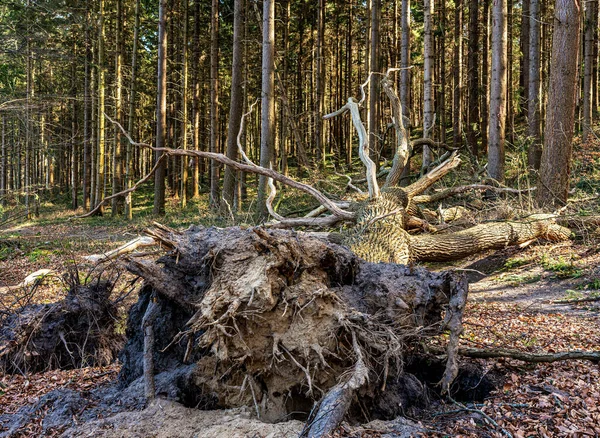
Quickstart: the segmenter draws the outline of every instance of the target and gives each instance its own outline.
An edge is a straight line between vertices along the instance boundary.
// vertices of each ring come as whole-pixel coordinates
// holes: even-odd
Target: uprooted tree
[[[243,162],[234,161],[221,154],[192,150],[158,148],[134,142],[123,129],[130,142],[161,153],[161,157],[186,156],[211,159],[238,170],[268,176],[270,191],[266,206],[275,220],[266,227],[218,229],[193,228],[181,233],[158,226],[146,232],[170,252],[156,261],[129,258],[128,269],[146,281],[128,320],[128,341],[122,355],[124,365],[120,378],[124,385],[143,378],[148,399],[155,397],[154,375],[160,373],[179,387],[187,404],[214,407],[252,406],[260,418],[275,422],[300,412],[309,413],[305,435],[313,437],[327,436],[351,410],[365,411],[365,404],[355,403],[357,393],[371,408],[369,415],[399,416],[398,404],[411,405],[394,398],[396,407],[384,406],[390,395],[413,400],[426,389],[404,366],[423,353],[423,340],[448,330],[447,361],[439,379],[442,392],[448,392],[457,373],[457,350],[468,286],[463,275],[453,272],[434,273],[413,266],[413,262],[455,259],[484,250],[518,244],[538,238],[561,240],[569,237],[571,231],[554,223],[552,215],[534,216],[519,222],[505,221],[480,225],[457,232],[414,235],[406,231],[411,224],[426,225],[419,205],[462,190],[426,196],[424,192],[460,163],[456,150],[447,152],[436,167],[414,183],[402,188],[398,184],[403,170],[418,146],[443,147],[427,138],[410,142],[404,128],[400,104],[387,73],[380,82],[391,103],[396,141],[393,163],[381,187],[369,151],[369,139],[360,117],[359,103],[351,97],[344,107],[325,118],[350,113],[359,138],[359,155],[366,168],[367,194],[354,201],[333,201],[315,188],[249,161],[237,139]],[[320,206],[304,217],[287,218],[277,214],[272,205],[276,192],[274,181],[305,192],[317,200]],[[281,228],[325,228],[345,224],[342,233],[315,234],[285,230]],[[474,185],[464,189],[505,190],[489,185]],[[118,196],[127,195],[151,175]]]

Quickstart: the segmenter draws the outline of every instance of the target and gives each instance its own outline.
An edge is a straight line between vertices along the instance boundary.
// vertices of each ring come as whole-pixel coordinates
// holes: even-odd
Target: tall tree
[[[122,124],[122,98],[123,76],[122,70],[124,46],[123,45],[123,0],[117,0],[117,5],[115,21],[115,82],[116,82],[114,103],[115,101],[115,120]],[[122,136],[118,127],[114,125],[114,138],[112,156],[112,169],[113,173],[112,182],[112,194],[113,196],[122,190],[123,165],[122,156]],[[116,217],[122,205],[121,197],[113,197],[111,205],[111,215]]]
[[[585,2],[585,30],[584,53],[584,75],[583,98],[583,142],[586,142],[590,133],[592,125],[592,121],[593,89],[592,85],[593,81],[594,66],[596,65],[595,50],[595,35],[597,31],[597,0]]]
[[[369,116],[368,120],[369,142],[369,151],[371,158],[376,164],[379,162],[378,157],[378,146],[377,146],[379,118],[379,74],[373,74],[369,85]],[[371,26],[370,41],[370,72],[378,73],[380,68],[379,64],[380,50],[380,26],[381,0],[372,0],[371,5],[371,17],[370,22]]]
[[[530,0],[529,9],[530,14],[529,67],[529,82],[528,89],[529,93],[528,102],[528,135],[531,139],[531,144],[528,154],[528,164],[530,168],[539,170],[541,154],[541,124],[540,109],[541,104],[540,93],[541,93],[540,68],[540,0]]]
[[[323,127],[324,127],[323,120],[325,92],[325,63],[326,63],[324,46],[325,42],[325,0],[318,0],[318,10],[316,48],[316,62],[315,85],[316,91],[314,113],[314,143],[319,164],[324,167],[326,158]]]
[[[463,0],[455,0],[455,32],[454,61],[453,74],[454,78],[453,91],[453,143],[455,147],[461,146],[462,136],[463,115],[462,112],[462,90],[463,86],[462,81],[463,54],[462,39]]]
[[[477,132],[479,124],[479,95],[478,62],[479,14],[479,0],[469,0],[469,27],[468,50],[467,82],[468,96],[468,112],[467,139],[471,152],[475,158],[478,156],[478,149]]]
[[[189,19],[188,15],[189,5],[189,0],[184,0],[182,5],[183,11],[182,17],[183,21],[182,32],[182,38],[181,61],[182,65],[181,80],[181,148],[184,150],[188,149],[188,71],[188,23]],[[187,204],[188,167],[186,161],[186,157],[181,157],[180,166],[181,166],[180,199],[181,207],[185,208]]]
[[[409,68],[410,64],[410,37],[411,31],[410,20],[410,0],[402,0],[401,17],[401,25],[402,29],[401,38],[401,73],[400,96],[402,107],[402,112],[405,117],[410,117],[409,107],[410,109],[410,72]]]
[[[497,0],[493,1],[492,18],[492,66],[490,96],[490,104],[488,146],[488,170],[489,176],[499,181],[504,181],[505,146],[506,99],[507,81],[507,0]]]
[[[211,33],[210,56],[210,152],[218,152],[219,109],[219,72],[218,68],[219,60],[219,0],[212,0],[211,13]],[[211,206],[215,207],[219,205],[219,166],[217,162],[211,160],[210,167],[210,202]]]
[[[433,63],[434,59],[433,46],[432,18],[433,14],[434,0],[424,0],[424,79],[423,102],[423,121],[424,137],[429,137],[429,133],[432,131],[434,119],[434,106],[433,83]],[[425,173],[432,161],[430,148],[426,144],[423,148],[423,162],[422,168]]]
[[[105,25],[104,27],[105,4],[105,0],[100,0],[99,5],[98,34],[98,42],[97,46],[98,56],[98,77],[97,81],[98,97],[97,120],[98,131],[97,138],[97,159],[95,191],[95,205],[99,204],[105,196],[105,192],[106,188],[104,183],[105,177],[105,92],[106,85],[105,82],[106,77],[105,56]],[[103,210],[102,207],[98,210],[101,215]]]
[[[263,29],[262,52],[262,80],[261,103],[261,130],[260,153],[260,166],[268,168],[271,166],[274,143],[274,116],[275,110],[274,87],[274,50],[275,28],[275,0],[264,0],[263,5]],[[257,211],[259,219],[264,219],[266,216],[266,209],[265,205],[267,178],[261,174],[259,181],[257,202]]]
[[[542,154],[538,187],[536,198],[539,205],[564,205],[567,201],[571,166],[572,140],[574,128],[576,99],[581,10],[579,0],[556,0],[555,6],[554,33],[552,48],[552,65],[550,74],[546,122],[544,136],[544,146]]]
[[[523,114],[527,115],[529,92],[528,94],[529,80],[529,51],[530,29],[530,0],[522,0],[521,26],[520,35],[521,63],[520,61],[520,86],[521,90],[520,103],[521,110]]]
[[[128,124],[127,125],[128,133],[133,134],[135,110],[136,106],[136,97],[137,87],[136,89],[138,66],[138,48],[140,21],[140,6],[141,0],[136,0],[135,5],[135,10],[133,42],[132,53],[130,86],[129,95]],[[126,186],[128,189],[132,187],[133,179],[133,156],[132,145],[128,142],[126,148],[125,173]],[[131,193],[127,193],[125,200],[125,215],[128,220],[133,219],[133,206]]]
[[[167,126],[166,114],[167,108],[167,31],[166,27],[167,23],[168,5],[167,0],[159,0],[158,44],[157,94],[156,117],[156,138],[155,143],[157,148],[165,147]],[[166,187],[165,183],[166,173],[166,162],[163,158],[163,152],[157,152],[155,160],[158,165],[155,172],[154,203],[153,215],[163,215],[165,212],[165,195]]]
[[[231,95],[228,130],[227,137],[227,156],[233,160],[237,160],[238,153],[237,140],[243,109],[243,90],[242,86],[243,82],[244,65],[243,56],[243,43],[244,23],[245,19],[244,12],[244,0],[235,0],[234,5],[233,47],[232,73],[231,80]],[[226,167],[225,171],[223,187],[223,197],[228,204],[233,208],[234,195],[235,189],[235,172],[231,167]]]

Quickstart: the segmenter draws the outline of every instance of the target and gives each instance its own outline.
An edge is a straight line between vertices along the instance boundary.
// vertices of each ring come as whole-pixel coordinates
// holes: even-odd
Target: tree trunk
[[[261,105],[261,132],[260,155],[260,165],[266,168],[270,168],[273,154],[274,140],[274,111],[275,107],[274,92],[274,53],[275,23],[274,17],[275,13],[275,7],[274,0],[265,0],[263,3],[263,34],[262,57],[262,82]],[[257,214],[260,220],[266,218],[266,206],[265,208],[267,178],[262,174],[259,179],[258,195],[257,200]]]
[[[104,183],[105,171],[105,117],[104,113],[105,109],[105,77],[104,44],[105,40],[104,19],[104,12],[105,0],[100,0],[99,5],[98,34],[98,77],[97,81],[98,95],[97,124],[97,157],[95,193],[94,199],[96,205],[100,203],[104,197],[105,187]],[[102,207],[98,212],[102,215]]]
[[[122,123],[122,94],[123,76],[122,72],[123,56],[124,49],[123,44],[123,0],[117,0],[115,39],[115,117],[116,122]],[[114,195],[122,190],[123,182],[122,135],[118,127],[114,126],[114,132],[112,158],[112,166],[113,170],[112,181],[112,195]],[[111,204],[111,216],[116,216],[123,204],[120,197],[114,197]]]
[[[467,139],[472,155],[476,158],[479,152],[478,145],[477,133],[480,128],[479,123],[479,90],[478,67],[478,50],[479,28],[479,0],[470,0],[469,5],[469,28],[468,51],[468,70],[467,74],[468,102],[468,114]]]
[[[541,103],[540,96],[541,89],[540,72],[540,0],[530,0],[530,22],[529,61],[529,84],[528,89],[529,93],[528,102],[528,134],[532,142],[529,149],[528,156],[528,163],[529,167],[536,170],[540,168],[541,148],[541,126],[540,107]]]
[[[218,135],[219,117],[218,93],[219,79],[218,75],[219,49],[219,0],[212,0],[211,15],[211,29],[210,60],[210,151],[214,153],[218,151]],[[220,204],[219,191],[219,164],[211,160],[210,165],[210,205],[215,208]]]
[[[433,128],[434,116],[433,71],[434,67],[433,63],[434,59],[433,47],[432,20],[434,4],[434,0],[424,0],[424,79],[423,100],[424,104],[423,109],[423,125],[424,137],[428,138]],[[432,155],[428,146],[423,145],[423,159],[422,172],[426,173],[432,161]]]
[[[233,160],[237,160],[238,153],[237,136],[239,132],[241,119],[243,111],[243,73],[244,69],[243,50],[243,27],[245,19],[244,10],[244,0],[235,0],[234,7],[233,48],[231,97],[227,138],[227,156]],[[229,167],[225,167],[225,171],[223,187],[223,197],[228,204],[233,208],[234,202],[235,180],[235,171]]]
[[[454,78],[453,99],[453,145],[457,148],[461,146],[462,140],[462,126],[463,122],[462,105],[462,67],[463,59],[462,34],[463,0],[455,0],[455,25],[454,29],[455,33],[454,60],[453,74]]]
[[[168,0],[159,0],[158,61],[157,81],[156,140],[155,142],[157,147],[164,147],[165,143],[167,126],[166,123],[167,89],[167,35],[166,28],[168,11],[167,6]],[[157,152],[155,162],[158,166],[155,172],[154,202],[153,213],[156,216],[165,214],[165,195],[166,161],[162,159],[162,152]]]
[[[402,114],[410,119],[410,70],[408,69],[411,63],[410,54],[410,35],[411,31],[410,24],[410,0],[402,0],[401,17],[401,24],[402,28],[401,39],[401,67],[402,69],[400,75],[401,79],[400,90],[400,96],[402,107]]]
[[[490,22],[489,18],[490,0],[482,0],[483,9],[482,20],[483,24],[482,43],[482,62],[481,85],[482,90],[481,97],[481,102],[480,106],[481,110],[481,122],[482,150],[485,151],[488,149],[489,112],[489,47],[490,43],[489,32]]]
[[[522,0],[521,28],[520,33],[521,63],[520,61],[520,89],[521,87],[520,104],[521,112],[527,117],[529,93],[529,62],[530,20],[530,0]]]
[[[319,0],[317,11],[318,15],[317,22],[316,53],[316,61],[315,84],[316,91],[314,112],[314,145],[319,166],[325,168],[326,156],[326,149],[324,139],[323,122],[325,91],[325,51],[324,47],[325,41],[325,0]]]
[[[139,38],[140,16],[140,4],[141,0],[136,0],[135,7],[135,16],[133,42],[131,68],[131,79],[129,95],[128,124],[128,133],[133,134],[136,103],[137,60],[138,42]],[[126,187],[131,189],[133,182],[133,161],[132,146],[128,141],[126,148],[125,173]],[[128,220],[132,220],[133,216],[132,194],[128,193],[125,199],[125,216]]]
[[[369,152],[371,159],[378,165],[379,160],[378,155],[379,147],[378,143],[379,133],[379,86],[380,78],[378,74],[372,74],[369,86],[369,119],[368,117]],[[378,73],[380,69],[379,63],[380,47],[380,26],[381,0],[372,0],[371,5],[371,11],[370,56],[370,72]]]
[[[581,10],[578,0],[557,0],[555,6],[554,35],[552,49],[552,70],[550,74],[546,124],[544,136],[544,146],[541,159],[540,176],[536,200],[541,205],[565,205],[567,200],[570,174],[576,98],[580,17]]]
[[[492,66],[490,100],[489,133],[488,164],[488,172],[490,177],[500,181],[504,181],[505,143],[505,124],[506,120],[507,58],[507,0],[495,0],[493,4],[492,17]]]
[[[189,4],[188,0],[184,0],[182,5],[183,9],[183,22],[182,31],[183,35],[181,59],[182,59],[181,86],[181,148],[185,150],[188,149],[188,86],[188,40]],[[188,166],[185,157],[182,157],[180,164],[181,168],[180,199],[181,207],[185,208],[187,204],[188,172]]]
[[[585,52],[584,67],[583,108],[583,136],[582,140],[585,144],[592,129],[592,110],[593,98],[592,87],[594,67],[596,65],[594,45],[595,36],[597,25],[597,0],[585,2],[585,37],[584,48]]]

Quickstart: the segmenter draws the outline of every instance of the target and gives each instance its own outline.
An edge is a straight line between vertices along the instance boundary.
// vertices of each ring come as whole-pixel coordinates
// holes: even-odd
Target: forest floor
[[[600,251],[598,230],[589,229],[569,241],[556,244],[537,242],[523,248],[515,247],[479,254],[455,263],[429,265],[431,269],[462,269],[468,274],[470,282],[469,300],[464,319],[465,331],[461,341],[463,346],[493,349],[513,349],[533,353],[549,353],[578,350],[598,351],[600,344]],[[428,414],[416,420],[429,431],[425,436],[560,437],[600,436],[600,368],[598,363],[578,360],[532,364],[510,359],[468,359],[479,364],[489,373],[500,374],[505,377],[498,387],[479,403],[464,404],[450,400],[435,404]],[[141,234],[152,223],[149,215],[137,219],[132,223],[108,217],[69,221],[73,213],[57,207],[47,207],[37,220],[0,225],[0,310],[8,310],[25,299],[29,302],[52,302],[64,296],[65,287],[63,273],[75,267],[83,274],[94,268],[82,257],[111,250]],[[119,371],[119,364],[108,367],[48,372],[29,375],[0,375],[0,412],[11,413],[25,405],[33,403],[47,392],[61,387],[87,391],[114,379]],[[232,437],[265,436],[270,426],[262,426],[245,413],[224,410],[221,414],[199,412],[193,415],[203,432],[214,426],[215,436]],[[578,176],[573,186],[593,194],[600,188],[599,179],[585,172],[598,163],[600,157],[580,150]],[[204,216],[199,207],[191,206],[185,214],[169,213],[163,224],[180,229],[199,222],[227,226],[226,221]],[[29,273],[48,268],[56,272],[58,276],[23,297],[19,285]],[[354,428],[344,424],[334,436],[377,437],[383,436],[373,428]],[[38,419],[22,429],[22,436],[39,437],[44,412],[40,412]],[[298,425],[290,423],[287,435],[280,430],[273,436],[295,436]],[[576,210],[585,213],[598,212],[598,204],[586,209],[581,205]],[[482,222],[482,217],[474,218],[474,222]],[[204,198],[197,205],[206,205]]]

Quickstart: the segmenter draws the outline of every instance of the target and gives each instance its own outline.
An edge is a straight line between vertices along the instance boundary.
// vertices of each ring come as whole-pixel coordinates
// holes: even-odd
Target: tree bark
[[[423,130],[425,138],[429,138],[433,128],[434,116],[434,97],[433,90],[434,58],[433,47],[432,20],[434,4],[434,0],[424,0],[424,65],[423,114]],[[426,173],[431,163],[432,159],[431,151],[428,146],[423,145],[423,156],[422,173]]]
[[[463,86],[462,79],[462,67],[463,59],[462,36],[463,0],[455,0],[455,30],[454,62],[453,73],[454,77],[453,92],[453,146],[456,148],[461,146],[462,138],[462,126],[463,122],[462,107],[462,90]]]
[[[168,9],[167,0],[159,0],[158,60],[157,81],[156,138],[156,147],[164,147],[166,134],[167,78],[167,34],[166,29]],[[161,159],[164,153],[157,151],[155,161],[158,165],[155,174],[154,203],[153,214],[157,216],[165,214],[165,193],[166,161]]]
[[[243,111],[243,89],[242,89],[244,65],[243,54],[243,27],[245,19],[244,12],[244,0],[235,0],[234,7],[233,48],[231,97],[227,138],[227,151],[226,155],[233,160],[237,160],[238,152],[238,148],[236,140],[240,127],[241,119]],[[225,171],[223,187],[223,197],[228,204],[233,208],[234,203],[235,181],[235,171],[231,168],[226,166]]]
[[[400,98],[402,106],[402,114],[410,119],[410,72],[409,68],[411,59],[410,58],[410,0],[402,0],[401,17],[402,34],[401,35],[401,71]]]
[[[141,0],[136,0],[135,7],[135,15],[132,54],[131,69],[131,80],[129,94],[128,125],[128,132],[133,134],[136,102],[137,62],[137,56],[139,36],[140,18],[140,4]],[[133,155],[132,146],[129,142],[126,147],[125,174],[125,181],[127,189],[131,188],[133,183]],[[131,193],[128,193],[125,198],[125,216],[128,220],[132,220],[133,216],[133,206]]]
[[[468,70],[467,74],[468,102],[468,114],[467,139],[470,150],[474,157],[477,157],[479,152],[478,145],[477,133],[480,128],[479,123],[479,90],[478,67],[478,50],[479,28],[479,0],[470,0],[469,5],[469,28],[468,51]]]
[[[274,140],[274,114],[275,110],[274,89],[274,65],[275,11],[274,0],[265,0],[263,4],[263,35],[262,58],[262,81],[261,104],[261,133],[260,156],[260,165],[266,168],[270,168],[273,154]],[[258,195],[257,200],[257,211],[259,219],[264,219],[266,216],[266,194],[267,176],[261,175],[259,179]]]
[[[522,0],[521,28],[520,33],[521,63],[520,61],[520,89],[521,87],[520,104],[521,112],[527,117],[529,93],[529,61],[530,21],[530,0]]]
[[[529,167],[536,170],[540,168],[541,148],[541,125],[540,108],[541,104],[540,95],[540,24],[540,0],[530,0],[530,4],[529,8],[530,18],[529,64],[528,107],[528,134],[532,142],[529,149],[528,156],[528,163]]]
[[[123,45],[123,0],[117,0],[115,39],[115,101],[115,120],[122,122],[122,99],[123,77],[122,69],[124,48]],[[123,182],[123,163],[121,134],[115,125],[114,130],[112,160],[112,196],[122,190]],[[119,209],[122,208],[122,200],[118,197],[114,197],[111,204],[111,216],[115,216],[119,213]]]
[[[379,117],[379,89],[380,77],[376,74],[372,74],[369,86],[369,107],[368,130],[369,153],[372,160],[378,165],[378,159]],[[381,0],[372,0],[371,5],[371,11],[370,56],[370,72],[379,72],[380,68],[379,64],[380,46],[380,26]]]
[[[596,63],[594,49],[595,36],[597,25],[597,0],[585,2],[585,21],[584,64],[583,109],[583,136],[582,141],[586,142],[591,131],[592,127],[592,112],[593,98],[592,87],[594,67]]]
[[[489,135],[488,162],[488,175],[498,181],[504,181],[505,143],[505,129],[506,115],[507,63],[507,0],[495,0],[493,4],[492,17],[492,66],[490,100]]]
[[[219,113],[218,91],[219,83],[218,73],[219,51],[219,0],[212,0],[211,15],[211,33],[210,56],[210,151],[214,153],[218,152],[218,147]],[[210,205],[215,208],[220,204],[219,191],[219,164],[211,160],[210,165]]]
[[[105,169],[105,117],[104,113],[105,107],[105,77],[104,44],[105,40],[104,17],[105,0],[100,0],[99,5],[98,34],[98,77],[97,81],[98,93],[97,126],[98,133],[97,136],[97,160],[95,192],[94,200],[97,205],[104,197],[105,187],[104,183]],[[98,214],[102,214],[102,209],[100,209]]]
[[[554,35],[552,49],[552,69],[550,73],[546,123],[544,135],[544,146],[541,159],[540,174],[536,200],[541,205],[564,205],[567,201],[570,174],[576,98],[580,17],[581,12],[579,0],[557,0],[555,6]]]

